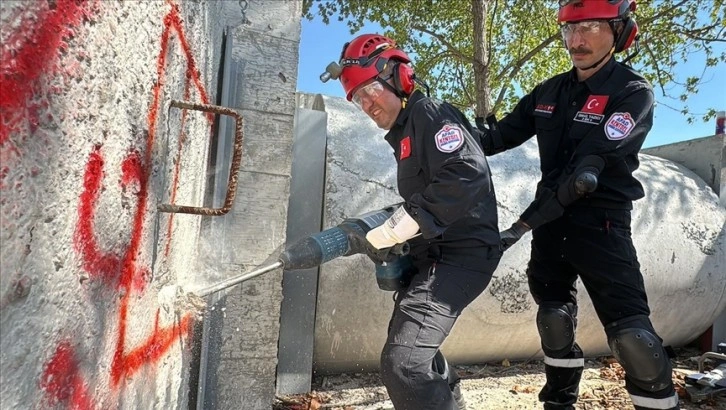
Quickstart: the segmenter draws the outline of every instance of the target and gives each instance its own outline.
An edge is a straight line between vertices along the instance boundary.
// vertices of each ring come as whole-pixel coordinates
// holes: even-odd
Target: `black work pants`
[[[598,208],[574,208],[567,208],[564,216],[533,231],[531,258],[527,271],[530,290],[537,304],[547,303],[574,306],[573,312],[577,311],[577,299],[576,278],[580,278],[591,299],[595,310],[603,326],[630,317],[645,316],[645,329],[654,332],[648,318],[650,312],[643,280],[636,252],[632,242],[630,229],[631,219],[630,210],[614,210]],[[583,354],[576,342],[568,354],[555,358],[544,357],[547,382],[540,394],[540,400],[545,403],[545,409],[572,409],[578,394],[578,387],[584,364]],[[625,386],[631,396],[645,397],[665,401],[675,394],[672,385],[663,391],[653,392],[644,391],[629,383]],[[664,354],[660,360],[669,361]]]
[[[429,261],[417,265],[418,273],[413,276],[407,289],[398,294],[389,328],[389,334],[381,355],[381,377],[396,410],[456,410],[457,406],[451,391],[451,386],[458,378],[454,369],[449,369],[439,349],[465,307],[483,292],[499,262],[499,253],[477,271]]]

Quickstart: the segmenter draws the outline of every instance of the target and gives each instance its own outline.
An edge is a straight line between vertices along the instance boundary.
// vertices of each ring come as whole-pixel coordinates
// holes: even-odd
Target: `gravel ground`
[[[519,410],[542,409],[536,395],[545,381],[543,361],[510,362],[506,361],[502,363],[465,366],[455,366],[462,379],[462,387],[469,410]],[[343,410],[393,410],[392,405],[377,373],[363,374],[344,374],[314,378],[311,394],[278,398],[273,406],[274,410],[315,410],[320,409]],[[587,360],[580,387],[580,396],[575,408],[585,410],[617,410],[633,408],[628,395],[624,388],[623,370],[611,356]],[[694,403],[684,389],[684,376],[697,371],[698,351],[680,349],[672,362],[674,367],[673,378],[681,398],[680,405],[683,410],[705,410],[726,409],[726,394]],[[710,369],[708,360],[705,369]]]

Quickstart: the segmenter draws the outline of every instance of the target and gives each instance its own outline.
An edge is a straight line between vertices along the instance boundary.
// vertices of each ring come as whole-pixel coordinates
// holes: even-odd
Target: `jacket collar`
[[[584,82],[591,91],[593,91],[601,88],[610,77],[617,64],[617,62],[612,55],[607,62],[593,75],[584,81]],[[577,76],[575,67],[573,67],[570,72],[570,77],[573,82],[577,82]]]
[[[423,93],[417,90],[415,90],[409,97],[405,107],[401,111],[396,119],[395,124],[399,126],[404,126],[409,117],[414,104],[426,96]]]

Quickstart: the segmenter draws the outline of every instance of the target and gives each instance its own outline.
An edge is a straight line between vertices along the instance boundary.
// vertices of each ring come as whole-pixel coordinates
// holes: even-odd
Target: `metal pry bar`
[[[258,276],[275,269],[282,267],[283,263],[280,261],[258,269],[223,281],[211,286],[192,292],[201,298],[211,294],[236,285],[240,283]]]

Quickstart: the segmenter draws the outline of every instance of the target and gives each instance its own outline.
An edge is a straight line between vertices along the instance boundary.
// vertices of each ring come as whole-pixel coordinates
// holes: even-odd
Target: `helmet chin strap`
[[[596,67],[601,63],[607,58],[611,56],[613,54],[615,47],[613,46],[605,55],[596,62],[590,66],[580,69],[584,71],[592,69]]]
[[[387,80],[388,79],[384,79],[379,76],[379,77],[376,78],[378,82],[382,83],[381,84],[395,95],[401,99],[402,104],[402,108],[405,108],[407,103],[408,97],[391,85]]]

